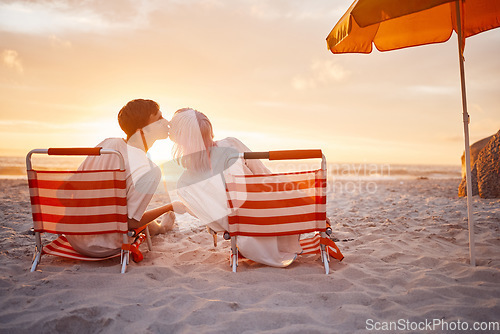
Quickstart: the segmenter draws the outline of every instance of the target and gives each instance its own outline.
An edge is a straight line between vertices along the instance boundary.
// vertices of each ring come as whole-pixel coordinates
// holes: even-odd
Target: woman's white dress
[[[245,160],[239,159],[226,170],[228,159],[238,153],[251,151],[242,142],[235,138],[230,137],[216,142],[216,146],[211,149],[210,156],[212,171],[198,172],[191,170],[186,170],[181,176],[177,184],[177,192],[179,197],[190,210],[204,223],[218,233],[228,229],[228,213],[227,200],[222,173],[240,174],[269,174],[270,172],[260,160]],[[294,261],[298,253],[302,252],[298,235],[290,236],[268,237],[254,237],[238,236],[238,249],[243,256],[256,262],[278,267],[286,267]]]

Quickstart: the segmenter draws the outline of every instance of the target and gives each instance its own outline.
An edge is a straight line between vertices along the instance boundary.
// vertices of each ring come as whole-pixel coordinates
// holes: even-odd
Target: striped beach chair
[[[238,259],[237,236],[261,237],[306,234],[313,234],[313,236],[300,241],[303,250],[302,254],[311,254],[320,253],[326,274],[329,274],[329,261],[331,256],[341,261],[343,256],[339,249],[328,236],[331,232],[326,215],[326,188],[327,184],[326,159],[321,150],[290,150],[288,151],[251,152],[242,153],[233,158],[254,159],[285,160],[296,159],[321,159],[321,168],[316,170],[288,173],[283,173],[256,175],[233,175],[225,173],[226,190],[230,212],[228,219],[229,230],[225,235],[226,239],[231,239],[231,264],[233,272],[237,271]]]
[[[141,259],[142,255],[138,250],[138,243],[133,244],[129,243],[125,170],[125,164],[122,156],[118,151],[96,147],[97,148],[60,148],[36,149],[29,152],[26,158],[28,180],[36,245],[31,270],[35,271],[44,253],[77,260],[94,261],[103,260],[121,256],[121,273],[125,272],[131,254]],[[32,154],[46,154],[50,156],[91,155],[99,156],[103,154],[109,154],[118,156],[119,164],[116,169],[80,171],[40,170],[33,169]],[[65,235],[75,235],[106,234],[107,233],[119,233],[123,235],[123,242],[121,252],[115,255],[104,258],[88,257],[77,252],[66,239]],[[47,245],[43,245],[41,237],[44,232],[60,235]],[[148,245],[151,250],[151,244],[147,228],[146,229]],[[143,236],[136,238],[137,243],[144,240]],[[132,236],[138,231],[132,231]]]

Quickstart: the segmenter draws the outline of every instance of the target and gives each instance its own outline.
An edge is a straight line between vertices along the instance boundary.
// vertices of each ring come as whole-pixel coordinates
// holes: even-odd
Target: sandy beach
[[[119,259],[89,263],[44,256],[36,272],[29,273],[35,238],[29,232],[32,224],[27,183],[23,180],[0,180],[0,332],[7,333],[286,333],[455,332],[467,327],[470,332],[494,333],[500,322],[500,200],[473,199],[477,266],[469,266],[466,199],[457,197],[458,179],[414,179],[407,180],[366,181],[355,186],[347,181],[337,182],[329,187],[327,213],[331,220],[335,239],[345,258],[341,263],[332,259],[330,275],[325,275],[318,256],[302,256],[287,269],[273,268],[243,260],[236,274],[232,273],[228,264],[229,242],[220,239],[218,247],[214,248],[211,236],[190,215],[178,215],[175,230],[153,239],[153,252],[148,252],[143,244],[144,262],[130,264],[126,274],[119,274]],[[152,199],[151,208],[163,203],[166,195],[158,194]]]

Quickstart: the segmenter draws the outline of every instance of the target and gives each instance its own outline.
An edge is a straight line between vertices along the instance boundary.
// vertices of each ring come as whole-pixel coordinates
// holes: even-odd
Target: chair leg
[[[321,254],[321,259],[324,265],[326,275],[328,275],[330,270],[329,267],[329,260],[330,262],[328,251],[325,244],[320,244]],[[321,237],[326,238],[327,236],[325,232],[321,232]]]
[[[122,262],[120,262],[122,266],[121,268],[121,272],[123,275],[126,271],[126,268],[129,263],[130,256],[130,252],[128,249],[126,250],[122,248],[120,252],[121,256],[120,255],[121,261]],[[127,234],[123,234],[123,244],[128,244],[128,239]]]
[[[231,248],[232,252],[231,256],[232,262],[231,261],[232,267],[232,271],[235,272],[237,271],[238,261],[238,256],[237,241],[237,237],[235,236],[233,237],[231,237]]]
[[[35,235],[35,243],[36,241],[35,251],[32,262],[32,264],[30,272],[34,272],[36,270],[37,266],[40,262],[42,253],[42,249],[41,236],[39,232],[36,232]]]
[[[35,255],[34,253],[31,269],[30,271],[33,272],[36,270],[37,266],[40,262],[41,256],[41,250],[36,247],[35,250]]]
[[[127,266],[129,263],[130,252],[129,251],[121,250],[121,262],[120,262],[122,266],[121,267],[121,272],[123,275],[126,271]]]
[[[237,264],[238,259],[238,255],[237,254],[233,254],[233,261],[232,266],[232,270],[235,274],[237,271],[237,270],[238,262]]]
[[[322,261],[324,265],[325,270],[325,274],[328,275],[329,273],[329,261],[327,251],[322,250],[321,253]]]

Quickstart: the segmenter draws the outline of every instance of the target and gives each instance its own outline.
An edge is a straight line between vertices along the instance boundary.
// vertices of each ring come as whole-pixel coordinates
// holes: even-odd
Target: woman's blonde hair
[[[215,145],[213,141],[214,135],[212,125],[207,116],[200,112],[191,108],[183,108],[176,111],[170,122],[170,131],[169,135],[174,144],[173,151],[173,155],[177,162],[187,169],[192,169],[196,171],[206,171],[211,169],[210,156],[209,148]]]

